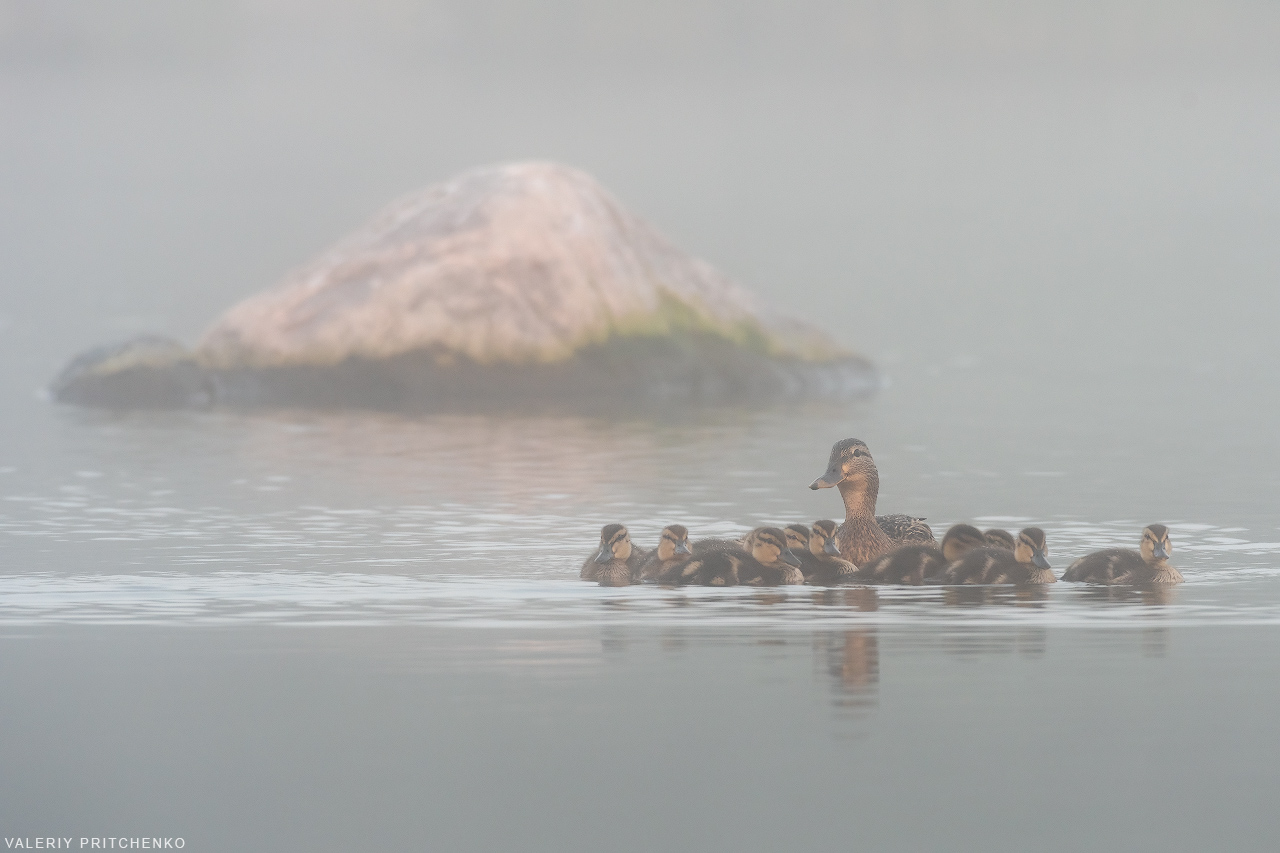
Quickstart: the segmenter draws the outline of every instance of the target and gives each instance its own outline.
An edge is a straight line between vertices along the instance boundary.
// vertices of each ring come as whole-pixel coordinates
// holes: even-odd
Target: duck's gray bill
[[[823,548],[824,553],[834,556],[839,556],[839,550],[833,538],[827,539]]]
[[[689,555],[691,552],[687,545],[683,541],[675,546],[674,552],[677,554]]]
[[[599,553],[595,559],[595,563],[605,563],[610,562],[613,558],[612,549],[606,545],[601,548]]]
[[[1043,553],[1038,551],[1034,551],[1032,561],[1034,565],[1042,569],[1050,569],[1051,565]]]
[[[1170,555],[1162,543],[1154,548],[1154,557],[1161,559],[1167,559]]]
[[[781,554],[783,561],[792,566],[797,567],[802,566],[799,560],[795,555],[788,547],[782,550]]]
[[[843,475],[838,469],[834,469],[827,472],[816,480],[810,485],[810,489],[815,490],[834,487],[844,479]]]

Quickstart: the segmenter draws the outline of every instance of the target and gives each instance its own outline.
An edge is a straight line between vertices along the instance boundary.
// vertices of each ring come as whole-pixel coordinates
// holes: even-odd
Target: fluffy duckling
[[[932,544],[936,541],[925,520],[907,516],[875,516],[879,484],[878,470],[866,444],[858,439],[846,439],[835,444],[831,452],[827,472],[812,483],[810,489],[838,487],[845,505],[846,518],[836,534],[841,557],[861,567],[902,544]]]
[[[1184,581],[1181,573],[1167,562],[1172,550],[1167,527],[1161,524],[1153,524],[1144,528],[1139,552],[1128,549],[1107,549],[1090,554],[1073,562],[1062,577],[1064,581],[1110,584],[1175,584]]]
[[[948,565],[962,557],[972,550],[986,546],[986,540],[982,532],[969,524],[957,524],[948,529],[939,547],[923,545],[907,545],[894,550],[863,567],[859,574],[863,580],[874,583],[907,584],[919,585],[926,581],[939,579]]]
[[[805,582],[800,560],[789,546],[788,538],[784,530],[774,527],[761,527],[752,531],[745,539],[746,550],[752,558],[752,563],[739,567],[739,583],[765,585],[799,585]]]
[[[787,546],[785,533],[780,528],[758,528],[747,535],[742,546],[729,540],[705,540],[694,544],[694,558],[682,568],[680,582],[700,585],[727,586],[742,584],[762,585],[801,584],[805,581],[799,566],[799,561]]]
[[[646,553],[633,547],[627,528],[620,524],[608,524],[601,529],[600,545],[597,551],[584,562],[580,574],[580,579],[589,581],[594,580],[605,586],[617,586],[630,584],[633,576],[638,573],[645,561]]]
[[[679,578],[682,567],[693,557],[688,542],[688,532],[685,526],[676,524],[665,527],[661,532],[658,546],[649,556],[641,569],[639,576],[640,580],[656,580],[660,583],[668,582],[673,578]]]
[[[988,545],[992,547],[1002,548],[1006,550],[1013,551],[1015,547],[1015,542],[1013,536],[1006,530],[997,528],[994,528],[984,531],[984,536]]]
[[[828,585],[855,580],[859,578],[857,566],[839,556],[839,550],[836,542],[837,524],[831,520],[814,521],[808,541],[808,552],[811,559],[806,566],[802,555],[802,567],[808,583]]]
[[[1044,532],[1038,528],[1026,528],[1019,533],[1012,552],[997,547],[980,547],[969,552],[961,558],[947,566],[942,576],[944,582],[950,584],[1048,584],[1056,581],[1047,558],[1047,544]]]
[[[800,568],[806,579],[821,568],[819,561],[810,551],[809,543],[812,536],[811,530],[807,525],[800,523],[794,523],[782,528],[787,540],[787,546],[800,561]]]

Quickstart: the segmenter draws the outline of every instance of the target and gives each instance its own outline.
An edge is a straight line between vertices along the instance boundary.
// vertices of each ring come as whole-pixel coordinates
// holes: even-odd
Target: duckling
[[[1110,584],[1175,584],[1184,581],[1181,573],[1167,562],[1172,550],[1167,527],[1161,524],[1153,524],[1144,528],[1139,552],[1128,549],[1107,549],[1090,554],[1073,562],[1062,577],[1064,581]]]
[[[678,577],[681,569],[693,556],[688,544],[688,532],[685,526],[676,524],[665,527],[661,532],[658,546],[648,557],[639,573],[639,580],[656,580],[660,583],[666,582],[672,577]]]
[[[794,523],[782,528],[787,540],[787,546],[800,561],[800,568],[806,579],[821,568],[819,561],[810,551],[809,543],[812,535],[809,527],[801,523]]]
[[[685,564],[681,572],[681,582],[700,585],[727,586],[742,584],[763,585],[802,584],[804,579],[799,567],[799,561],[787,546],[785,533],[779,528],[765,527],[754,530],[748,534],[742,546],[727,540],[705,540],[694,544],[694,559]]]
[[[820,520],[813,523],[808,543],[808,553],[813,559],[806,565],[802,555],[802,569],[805,573],[806,581],[812,584],[831,585],[842,582],[858,580],[858,567],[846,560],[840,558],[836,540],[837,524],[831,520]]]
[[[988,545],[992,547],[1002,548],[1011,551],[1015,549],[1015,544],[1013,536],[1007,530],[996,528],[986,530],[983,534]]]
[[[812,483],[810,489],[838,487],[845,505],[846,519],[838,530],[837,541],[841,557],[862,567],[901,544],[932,544],[936,541],[925,520],[907,516],[875,516],[875,509],[879,485],[879,475],[874,461],[865,443],[857,439],[845,439],[835,444],[831,452],[827,472]]]
[[[601,529],[600,545],[597,552],[585,560],[580,573],[580,579],[597,581],[604,586],[630,585],[633,574],[637,573],[644,564],[646,553],[633,547],[626,527],[620,524],[608,524]]]
[[[752,559],[738,569],[740,583],[764,585],[799,585],[805,582],[800,560],[790,548],[787,535],[782,529],[774,527],[760,527],[748,534],[745,541],[746,548]]]
[[[939,547],[923,545],[909,545],[895,549],[862,568],[859,574],[863,580],[874,583],[911,584],[919,585],[928,580],[938,580],[949,564],[976,548],[985,547],[986,541],[980,530],[968,524],[957,524],[948,529]]]
[[[1047,544],[1043,530],[1036,528],[1026,528],[1020,532],[1012,552],[997,547],[981,547],[970,551],[963,557],[947,566],[942,577],[944,583],[951,584],[975,583],[980,584],[1048,584],[1056,581],[1047,558]]]

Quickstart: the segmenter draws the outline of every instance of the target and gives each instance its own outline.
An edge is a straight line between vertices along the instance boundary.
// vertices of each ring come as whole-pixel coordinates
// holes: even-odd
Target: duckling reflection
[[[801,554],[803,568],[807,583],[818,585],[835,585],[859,580],[858,567],[839,556],[839,550],[836,542],[837,524],[831,520],[819,520],[814,522],[807,543],[807,551],[810,559],[806,565]]]
[[[688,543],[688,531],[686,527],[677,524],[665,527],[661,532],[657,548],[650,554],[639,573],[639,580],[654,580],[660,583],[667,583],[678,577],[685,564],[692,559],[692,552]]]
[[[1013,552],[1015,546],[1014,536],[1006,530],[998,528],[994,528],[984,531],[983,535],[988,546],[1006,549]]]
[[[1077,589],[1074,595],[1091,602],[1152,607],[1163,607],[1173,604],[1176,599],[1177,589],[1175,584],[1151,584],[1134,586],[1119,584],[1091,584]]]
[[[605,586],[630,585],[633,574],[637,574],[645,561],[645,553],[633,547],[627,528],[620,524],[610,524],[604,526],[601,531],[600,544],[598,550],[584,562],[580,574],[580,579],[589,581],[594,580]]]
[[[985,547],[986,541],[982,533],[976,528],[967,524],[952,525],[945,535],[940,547],[913,545],[901,547],[879,558],[861,569],[858,577],[867,582],[878,583],[919,585],[928,580],[938,580],[948,565],[976,548]]]
[[[1047,558],[1048,547],[1044,532],[1039,528],[1026,528],[1020,532],[1013,553],[1000,548],[982,547],[971,551],[959,560],[949,565],[943,573],[943,581],[948,584],[1007,584],[1048,584],[1056,581]]]
[[[924,519],[903,515],[875,516],[879,484],[878,469],[865,443],[857,439],[846,439],[834,444],[829,459],[828,471],[811,484],[810,489],[838,487],[845,506],[847,519],[838,527],[837,542],[841,557],[860,567],[898,546],[910,544],[934,544],[935,537]]]
[[[1139,552],[1128,549],[1107,549],[1090,554],[1072,563],[1063,576],[1064,581],[1104,584],[1175,584],[1183,582],[1182,574],[1168,563],[1172,548],[1167,527],[1162,524],[1152,524],[1143,529]]]

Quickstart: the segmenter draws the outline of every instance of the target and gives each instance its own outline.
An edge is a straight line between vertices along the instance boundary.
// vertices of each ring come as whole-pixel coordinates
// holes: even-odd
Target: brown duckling
[[[947,566],[942,576],[943,582],[949,584],[1045,584],[1056,581],[1047,558],[1047,544],[1044,532],[1039,528],[1026,528],[1019,533],[1012,552],[996,547],[981,547],[970,551],[961,558]]]
[[[787,546],[800,561],[800,568],[806,579],[821,568],[819,561],[810,551],[809,543],[812,536],[809,526],[801,523],[794,523],[782,528],[787,538]]]
[[[633,576],[638,574],[645,561],[646,553],[633,547],[626,527],[620,524],[608,524],[601,529],[600,545],[597,551],[584,562],[580,574],[580,579],[597,581],[603,586],[617,586],[630,584]]]
[[[667,582],[672,578],[679,578],[682,567],[693,557],[688,542],[688,532],[685,526],[676,524],[665,527],[661,532],[658,546],[648,557],[639,573],[639,580],[655,580],[661,583]]]
[[[1161,524],[1152,524],[1143,529],[1139,552],[1128,549],[1108,549],[1092,553],[1073,562],[1062,577],[1064,581],[1110,584],[1175,584],[1184,581],[1181,573],[1167,562],[1172,550],[1167,527]]]
[[[928,580],[939,580],[947,566],[972,550],[986,546],[984,535],[977,528],[967,524],[957,524],[948,529],[939,547],[923,545],[907,545],[894,550],[863,567],[859,574],[864,581],[875,583],[906,584],[921,584]]]
[[[1002,548],[1006,550],[1013,551],[1015,547],[1014,537],[1006,530],[997,528],[993,528],[984,531],[984,536],[988,545],[992,547]]]
[[[842,559],[836,542],[837,524],[831,520],[814,521],[808,541],[808,553],[812,559],[806,564],[802,554],[802,568],[808,583],[827,585],[859,580],[858,567],[849,561]]]
[[[728,540],[705,540],[694,544],[694,559],[687,563],[681,571],[681,582],[700,585],[727,586],[742,584],[763,585],[801,584],[805,581],[799,566],[799,561],[787,546],[785,533],[780,528],[764,527],[748,533],[743,546]]]
[[[752,558],[751,563],[739,567],[739,583],[769,585],[799,585],[805,582],[800,560],[789,546],[788,538],[784,530],[774,527],[760,527],[749,533],[745,540],[746,549]]]
[[[846,518],[836,534],[841,557],[861,567],[899,546],[909,544],[932,544],[936,541],[925,520],[907,516],[875,516],[879,484],[878,470],[866,444],[858,439],[846,439],[835,444],[831,452],[827,472],[812,483],[810,489],[838,487],[845,505]]]

